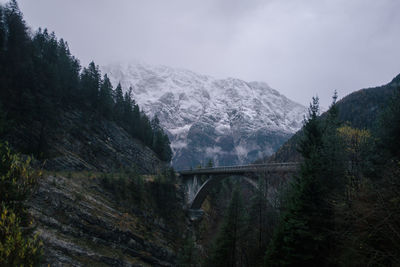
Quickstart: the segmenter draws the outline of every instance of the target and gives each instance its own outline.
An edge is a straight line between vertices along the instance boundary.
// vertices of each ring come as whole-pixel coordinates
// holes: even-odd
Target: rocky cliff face
[[[128,210],[118,205],[111,195],[100,186],[96,178],[76,175],[72,177],[58,175],[45,175],[40,181],[37,191],[29,202],[29,210],[35,220],[37,233],[44,243],[43,267],[49,265],[54,266],[175,266],[180,237],[185,231],[185,221],[174,222],[173,228],[162,218],[145,207],[139,210],[132,208]]]
[[[131,86],[133,97],[143,110],[151,117],[158,116],[162,125],[167,131],[170,137],[174,154],[172,164],[179,169],[191,167],[207,162],[211,158],[217,165],[226,165],[248,163],[266,155],[270,155],[286,140],[301,127],[306,108],[290,100],[264,83],[256,82],[246,82],[235,78],[217,79],[189,71],[160,66],[155,67],[143,64],[132,65],[111,65],[103,67],[102,71],[108,74],[114,85],[120,82],[126,91]]]
[[[78,111],[67,111],[58,115],[57,127],[45,130],[45,147],[41,149],[46,151],[44,157],[44,168],[48,170],[59,171],[77,171],[81,170],[102,171],[108,172],[122,168],[135,168],[141,173],[155,173],[159,170],[165,168],[166,164],[160,161],[152,150],[147,147],[140,141],[131,137],[126,131],[114,123],[95,116],[86,114]],[[29,131],[22,126],[16,128],[12,135],[7,139],[20,151],[25,151],[27,147],[38,147],[41,134],[41,125],[30,127]]]

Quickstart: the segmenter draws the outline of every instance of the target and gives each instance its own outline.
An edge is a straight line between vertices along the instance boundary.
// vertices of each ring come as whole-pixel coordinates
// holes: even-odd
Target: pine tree
[[[12,111],[16,118],[20,121],[24,120],[26,121],[31,119],[31,114],[34,104],[33,95],[30,90],[33,83],[32,70],[32,62],[30,58],[31,49],[32,49],[27,27],[23,18],[22,12],[20,10],[16,1],[12,0],[5,6],[4,13],[4,20],[6,32],[4,49],[5,48],[6,53],[4,54],[3,63],[6,68],[3,68],[2,77],[8,77],[4,79],[5,82],[0,90],[0,95],[1,99],[8,99],[3,104],[6,111]]]
[[[260,177],[258,181],[258,186],[254,194],[251,199],[249,211],[249,218],[248,225],[250,234],[248,238],[250,254],[250,266],[258,266],[262,265],[263,255],[264,255],[270,238],[271,238],[272,226],[274,223],[274,215],[271,213],[267,198],[267,188],[266,184],[265,177]]]
[[[134,104],[132,111],[132,122],[133,136],[138,138],[139,137],[140,117],[140,110],[138,105],[136,104]]]
[[[213,160],[211,159],[209,159],[207,164],[206,167],[208,168],[212,168],[214,164],[213,165]]]
[[[89,64],[88,68],[84,68],[82,73],[81,76],[81,84],[82,92],[84,97],[87,101],[88,107],[92,109],[97,110],[99,91],[101,82],[101,78],[99,68],[93,61]]]
[[[6,115],[4,111],[3,110],[1,100],[0,103],[0,139],[4,133],[5,133],[7,128]]]
[[[169,162],[170,161],[172,156],[172,152],[170,146],[170,142],[168,137],[165,133],[160,125],[159,119],[156,115],[152,120],[151,122],[151,126],[153,134],[153,143],[152,148],[160,158],[161,160]]]
[[[112,93],[113,93],[113,89],[110,81],[106,73],[103,78],[103,81],[100,88],[99,97],[99,108],[101,113],[105,118],[110,119],[111,119],[113,106],[114,105]]]
[[[337,172],[330,169],[326,170],[329,164],[339,165],[331,160],[338,161],[335,152],[331,151],[332,147],[327,145],[326,140],[335,140],[332,138],[325,139],[326,136],[335,135],[333,119],[337,113],[334,108],[331,114],[334,117],[328,120],[325,126],[318,117],[319,113],[319,104],[318,98],[313,98],[305,124],[303,128],[304,132],[304,136],[299,149],[302,154],[304,161],[301,166],[300,175],[293,180],[291,191],[288,197],[287,206],[283,212],[280,223],[274,234],[272,241],[267,250],[266,262],[268,266],[292,266],[296,265],[307,266],[321,266],[324,262],[326,256],[329,251],[330,244],[329,235],[332,228],[332,211],[327,199],[334,183],[329,180],[335,179]]]
[[[178,266],[186,267],[193,266],[197,266],[199,260],[196,251],[195,243],[194,239],[190,236],[185,240],[182,250],[179,255],[178,260]]]
[[[139,133],[140,138],[147,146],[152,147],[153,143],[153,133],[150,120],[149,119],[143,111],[140,114],[140,122]]]
[[[51,135],[58,125],[58,115],[70,110],[82,111],[89,116],[94,114],[114,121],[133,137],[138,138],[150,147],[157,147],[158,155],[162,160],[170,161],[172,153],[168,137],[161,128],[154,133],[149,119],[140,109],[132,98],[132,88],[124,94],[120,85],[113,91],[110,81],[105,74],[103,81],[98,67],[93,61],[80,73],[81,67],[78,60],[71,55],[67,42],[62,39],[57,40],[55,33],[49,33],[47,29],[39,30],[32,35],[26,25],[21,12],[16,1],[14,0],[5,5],[0,5],[0,94],[2,113],[0,120],[4,120],[4,114],[8,114],[6,120],[29,130],[24,133],[28,142],[20,142],[17,146],[25,153],[45,158]],[[19,127],[8,127],[10,137],[18,132]]]
[[[114,92],[114,117],[116,121],[122,121],[123,117],[124,107],[124,99],[123,94],[122,87],[120,83],[119,82]]]
[[[166,134],[162,131],[163,137],[163,149],[162,160],[167,161],[165,162],[170,162],[172,158],[173,153],[170,145],[170,141],[168,135]]]
[[[339,119],[339,110],[337,106],[337,92],[335,91],[332,98],[333,100],[328,111],[325,119],[321,122],[323,134],[322,139],[322,147],[320,152],[321,166],[319,170],[319,176],[325,189],[327,195],[333,193],[342,194],[345,182],[344,180],[345,173],[348,163],[346,159],[344,144],[338,130],[341,127],[342,123]]]
[[[0,5],[0,63],[3,59],[5,47],[6,33],[6,29],[4,21],[4,9],[2,5]]]
[[[248,265],[247,253],[245,244],[246,230],[247,229],[246,225],[247,219],[239,190],[235,189],[233,193],[232,199],[229,205],[228,210],[223,222],[223,225],[215,241],[210,257],[206,262],[206,266],[219,266],[223,267],[244,266]]]
[[[61,90],[60,97],[61,105],[68,108],[72,106],[77,106],[79,95],[79,76],[80,68],[79,61],[72,56],[68,47],[68,43],[61,38],[58,43],[58,58],[57,63],[58,73],[57,73],[59,80]]]
[[[24,20],[23,21],[23,16],[16,1],[12,0],[6,5],[5,14],[5,21],[7,25],[7,31],[8,36],[6,37],[7,43],[6,48],[9,54],[8,63],[11,63],[12,59],[14,59],[13,67],[15,68],[17,64],[18,64],[26,60],[26,57],[28,57],[29,49],[27,49],[30,40],[27,31],[27,27]]]
[[[379,122],[380,126],[380,130],[378,131],[378,135],[380,139],[379,148],[384,151],[388,152],[387,155],[382,155],[382,158],[386,159],[391,157],[395,157],[400,160],[400,107],[400,85],[398,84],[392,97],[390,101],[382,115]]]
[[[123,115],[123,120],[127,128],[128,132],[132,132],[131,128],[133,116],[133,107],[135,103],[133,99],[132,98],[132,88],[130,87],[128,91],[124,93]]]
[[[164,144],[163,136],[161,128],[159,124],[159,120],[157,116],[156,116],[152,119],[151,124],[151,125],[153,133],[153,142],[152,147],[155,152],[159,155],[162,155],[163,153],[163,142]]]

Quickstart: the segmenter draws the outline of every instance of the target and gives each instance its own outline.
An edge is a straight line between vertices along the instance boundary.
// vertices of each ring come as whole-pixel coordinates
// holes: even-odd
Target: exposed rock
[[[38,189],[29,202],[29,209],[37,224],[36,231],[44,243],[44,267],[48,264],[52,266],[157,266],[173,266],[176,260],[177,240],[171,238],[168,227],[160,219],[143,210],[137,214],[133,211],[128,212],[116,204],[93,178],[78,177],[68,178],[57,176],[45,176],[39,183]]]
[[[159,170],[165,168],[166,163],[160,161],[154,152],[137,139],[133,138],[123,129],[113,122],[80,112],[76,111],[68,111],[59,115],[57,129],[49,129],[46,133],[46,153],[44,163],[44,168],[48,170],[59,171],[78,171],[82,170],[99,171],[111,171],[122,168],[131,168],[135,167],[140,173],[155,173]],[[9,139],[13,145],[17,147],[19,151],[26,151],[25,147],[34,147],[39,144],[40,136],[40,125],[36,127],[31,127],[32,130],[28,131],[22,127],[17,128],[15,133]]]
[[[132,86],[132,96],[148,116],[152,117],[157,115],[163,128],[166,129],[171,141],[171,146],[174,153],[172,161],[173,166],[179,169],[195,167],[199,164],[205,165],[210,158],[217,165],[229,165],[249,163],[257,159],[270,155],[279,148],[281,144],[302,126],[303,115],[307,111],[305,107],[292,101],[262,82],[246,82],[236,78],[219,79],[182,69],[176,69],[165,66],[152,66],[144,64],[134,64],[128,65],[116,64],[103,67],[103,72],[107,73],[115,86],[120,81],[125,90]]]

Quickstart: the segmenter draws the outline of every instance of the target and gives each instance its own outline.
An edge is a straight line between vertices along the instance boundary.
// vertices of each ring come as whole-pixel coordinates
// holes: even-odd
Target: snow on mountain
[[[302,126],[303,115],[307,112],[305,107],[290,100],[263,82],[246,82],[235,78],[220,79],[198,74],[191,71],[163,66],[153,66],[136,63],[127,65],[115,64],[102,67],[102,72],[107,73],[114,86],[120,81],[125,91],[132,87],[133,97],[146,114],[152,117],[157,115],[161,124],[170,136],[171,146],[174,152],[172,163],[174,167],[179,169],[193,167],[199,164],[205,164],[210,158],[218,165],[244,164],[271,154],[285,141]]]

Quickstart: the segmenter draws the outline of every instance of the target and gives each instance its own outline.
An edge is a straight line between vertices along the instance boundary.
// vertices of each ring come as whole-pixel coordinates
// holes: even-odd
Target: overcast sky
[[[340,98],[357,89],[385,84],[400,72],[400,0],[140,0],[18,0],[20,7],[28,24],[35,30],[39,27],[46,27],[68,41],[72,53],[78,57],[83,66],[92,60],[101,65],[114,62],[136,60],[188,69],[220,78],[233,77],[251,81],[255,80],[264,81],[288,97],[307,106],[312,96],[318,94],[324,107],[328,106],[334,89],[338,90]]]

